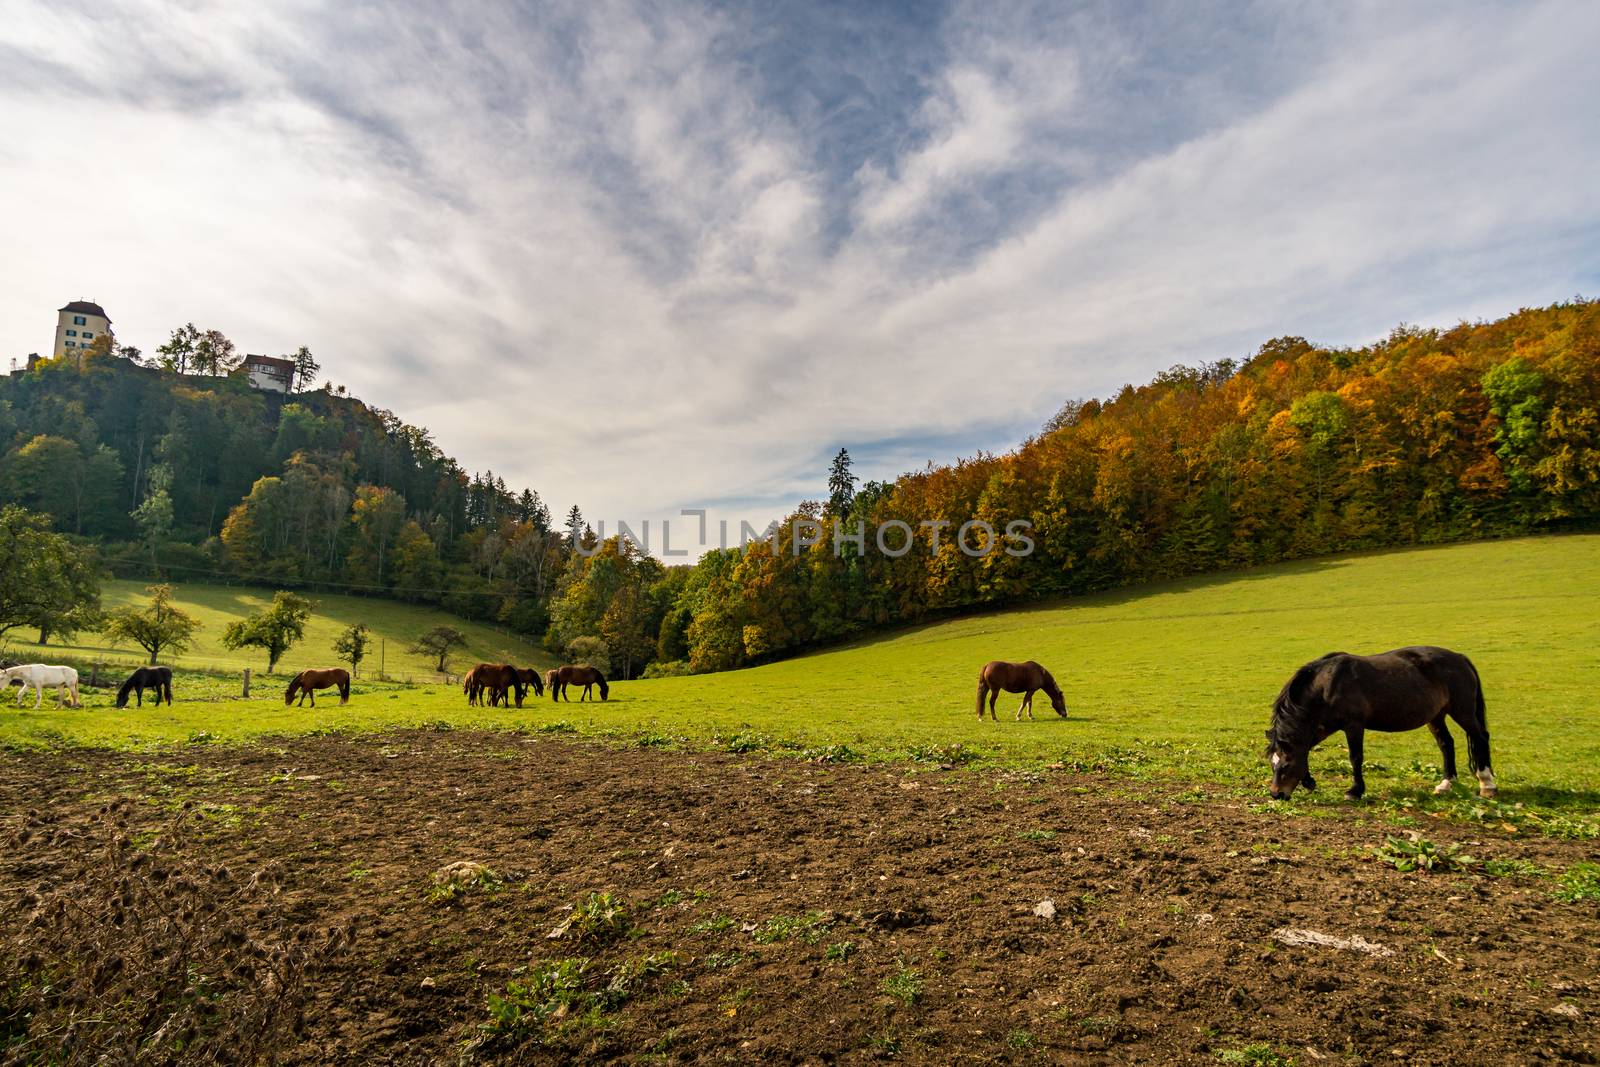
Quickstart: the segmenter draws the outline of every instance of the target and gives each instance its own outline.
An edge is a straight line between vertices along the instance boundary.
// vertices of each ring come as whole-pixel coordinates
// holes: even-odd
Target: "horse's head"
[[[1302,746],[1278,740],[1269,729],[1266,733],[1268,744],[1265,755],[1272,769],[1271,797],[1276,800],[1287,799],[1297,786],[1303,785],[1308,789],[1315,789],[1315,783],[1310,774],[1308,760],[1310,746]]]
[[[597,682],[602,700],[607,700],[609,691],[608,683],[603,677],[599,677]]]

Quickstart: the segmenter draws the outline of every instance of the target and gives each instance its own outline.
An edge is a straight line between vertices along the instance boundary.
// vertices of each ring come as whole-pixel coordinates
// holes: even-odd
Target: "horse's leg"
[[[990,688],[989,701],[989,714],[991,721],[997,721],[996,704],[1001,691],[997,685]]]
[[[1481,708],[1475,708],[1471,715],[1452,713],[1452,717],[1461,725],[1467,736],[1469,766],[1479,781],[1479,797],[1490,798],[1497,794],[1497,785],[1491,766],[1489,739],[1485,718],[1481,713]]]
[[[1427,725],[1435,739],[1441,754],[1443,777],[1433,790],[1435,796],[1450,793],[1457,775],[1455,742],[1448,729],[1445,716],[1441,715]]]
[[[1363,770],[1364,754],[1364,727],[1354,725],[1347,728],[1346,732],[1353,777],[1352,787],[1344,794],[1347,800],[1358,800],[1364,795],[1365,787]]]

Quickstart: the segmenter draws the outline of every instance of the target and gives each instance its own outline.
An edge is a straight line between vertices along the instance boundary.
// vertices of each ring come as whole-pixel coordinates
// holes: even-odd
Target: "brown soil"
[[[0,841],[34,808],[58,823],[82,820],[112,797],[136,797],[134,823],[156,827],[187,799],[205,830],[198,846],[239,872],[276,864],[293,920],[318,927],[356,922],[355,943],[308,979],[307,1033],[284,1056],[299,1063],[430,1063],[469,1058],[526,1062],[612,1059],[645,1062],[1173,1062],[1594,1063],[1600,1054],[1600,905],[1554,901],[1550,878],[1399,872],[1369,855],[1393,828],[1376,809],[1352,807],[1331,818],[1285,817],[1170,786],[1057,773],[1029,776],[928,768],[806,764],[718,754],[667,752],[496,734],[413,732],[377,737],[317,737],[246,748],[190,746],[145,756],[88,751],[0,756]],[[590,957],[589,990],[628,961],[673,950],[679,957],[598,1009],[561,1011],[497,1038],[485,1033],[489,997],[559,957]],[[1482,858],[1528,860],[1551,872],[1591,858],[1593,846],[1440,821],[1426,835]],[[614,941],[546,937],[595,891],[624,900],[630,929]],[[1273,932],[1286,926],[1370,941],[1393,953],[1276,944]],[[459,860],[485,864],[498,876],[451,896],[431,891],[433,872]],[[13,901],[51,864],[0,860],[0,911]],[[59,834],[49,849],[81,847]],[[1033,914],[1048,899],[1054,919]]]

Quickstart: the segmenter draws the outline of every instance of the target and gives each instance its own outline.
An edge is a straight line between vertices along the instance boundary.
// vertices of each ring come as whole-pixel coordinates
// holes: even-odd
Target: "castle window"
[[[86,325],[86,318],[82,316],[74,316],[74,325]]]
[[[76,346],[75,342],[70,340],[65,342],[65,347],[71,348]]]
[[[72,329],[66,330],[66,335],[70,337],[77,337],[77,331]]]
[[[84,331],[82,335],[83,339],[89,339],[93,337],[93,333],[88,331]]]

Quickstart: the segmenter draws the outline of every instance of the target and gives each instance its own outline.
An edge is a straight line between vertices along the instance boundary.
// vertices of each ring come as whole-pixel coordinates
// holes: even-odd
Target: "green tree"
[[[100,605],[100,566],[93,549],[70,546],[59,557],[58,577],[50,584],[50,591],[54,594],[49,603],[42,605],[30,622],[38,627],[38,644],[45,645],[52,636],[70,640],[81,631],[98,631],[105,621]]]
[[[406,504],[402,496],[391,489],[369,485],[358,487],[352,509],[351,520],[356,530],[356,538],[349,557],[351,572],[358,580],[377,585],[385,585],[389,552],[405,521]]]
[[[848,513],[854,496],[857,480],[851,472],[851,459],[846,449],[840,448],[831,465],[828,483],[829,495],[828,514],[836,518],[841,518]]]
[[[147,587],[151,602],[143,608],[131,607],[110,612],[101,633],[113,640],[128,640],[146,649],[150,655],[149,663],[155,666],[162,649],[180,655],[191,643],[194,633],[202,626],[197,620],[172,604],[172,589],[170,585],[162,584]]]
[[[396,595],[408,601],[437,600],[443,569],[433,541],[415,520],[408,520],[397,535],[393,551],[391,569],[394,580]]]
[[[267,652],[269,658],[267,673],[271,674],[282,655],[295,643],[304,638],[304,628],[315,606],[314,602],[292,592],[281,590],[275,593],[273,603],[263,610],[245,619],[233,622],[224,631],[222,642],[226,648],[259,647]]]
[[[302,345],[289,358],[294,362],[294,388],[296,392],[304,392],[313,387],[321,367],[307,346]]]
[[[209,329],[200,334],[193,347],[192,361],[195,369],[214,376],[232,371],[241,362],[234,343],[218,330]]]
[[[420,636],[407,650],[412,653],[426,656],[436,663],[435,670],[442,674],[447,673],[449,655],[457,648],[464,648],[467,643],[465,635],[456,628],[444,625],[433,628]]]
[[[333,649],[340,660],[350,664],[352,676],[358,672],[359,663],[364,659],[371,643],[370,630],[363,624],[352,624],[340,633],[333,644]]]
[[[96,445],[86,450],[77,443],[62,437],[39,434],[7,458],[5,483],[18,500],[52,516],[59,528],[76,534],[108,532],[105,514],[111,501],[116,500],[122,479],[122,462],[114,450],[104,445]]]
[[[157,347],[158,361],[160,365],[181,375],[185,372],[194,359],[196,346],[202,335],[194,323],[190,322],[176,329],[167,342]]]
[[[61,634],[74,623],[85,624],[98,603],[98,569],[91,550],[73,545],[65,536],[50,531],[48,520],[12,503],[0,508],[0,635],[17,626],[29,624]]]
[[[145,500],[131,513],[149,549],[153,575],[158,567],[156,549],[170,537],[173,521],[173,508],[170,492],[172,477],[171,468],[163,463],[153,465],[149,472]]]

